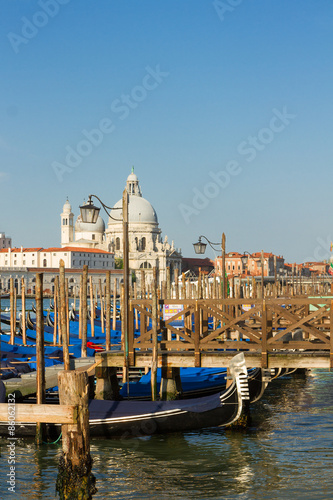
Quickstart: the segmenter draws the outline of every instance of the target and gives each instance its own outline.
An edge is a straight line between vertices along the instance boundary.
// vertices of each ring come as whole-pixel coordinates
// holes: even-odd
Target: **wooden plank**
[[[330,352],[320,352],[310,351],[298,353],[294,351],[282,350],[272,352],[268,354],[268,368],[320,368],[329,369],[330,361]],[[164,351],[158,350],[158,367],[167,365],[171,367],[195,367],[195,362],[194,351],[189,352],[185,351]],[[201,367],[211,367],[215,368],[224,367],[228,367],[230,359],[235,355],[235,352],[229,351],[205,352],[201,350]],[[102,366],[122,367],[122,353],[105,352],[103,353],[96,353],[96,357],[103,358]],[[261,366],[261,351],[252,352],[244,351],[246,365],[248,368]],[[137,352],[135,359],[135,367],[150,367],[152,358],[151,352]]]
[[[15,424],[21,423],[48,423],[71,424],[76,423],[78,407],[74,405],[37,404],[18,404],[2,403],[0,406],[0,421],[4,422],[8,421],[8,417],[12,415],[14,416]]]

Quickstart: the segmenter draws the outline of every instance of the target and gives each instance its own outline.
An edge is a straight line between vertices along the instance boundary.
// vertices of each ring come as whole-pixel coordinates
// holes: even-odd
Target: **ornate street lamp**
[[[124,277],[123,275],[124,289],[124,308],[122,318],[122,324],[124,333],[125,349],[125,361],[127,369],[127,375],[128,373],[129,357],[128,346],[128,323],[129,301],[129,255],[128,232],[128,193],[126,189],[123,192],[122,203],[122,207],[110,207],[104,204],[100,198],[96,195],[90,194],[87,202],[80,207],[82,222],[92,223],[96,223],[99,215],[100,207],[96,207],[93,203],[92,198],[96,198],[101,204],[108,216],[114,220],[121,221],[123,226],[123,269]],[[108,210],[122,210],[122,218],[118,219],[111,216]]]
[[[210,241],[207,237],[203,235],[199,236],[198,242],[193,244],[194,249],[196,254],[204,254],[207,246],[207,244],[202,242],[201,239],[204,238],[208,243],[212,249],[216,251],[221,249],[222,259],[222,269],[223,291],[223,298],[227,298],[227,282],[226,278],[225,259],[225,242],[226,240],[225,235],[223,232],[221,243],[214,243]]]
[[[207,244],[202,242],[201,239],[202,238],[200,235],[198,242],[193,244],[194,249],[196,254],[204,254],[206,249]]]

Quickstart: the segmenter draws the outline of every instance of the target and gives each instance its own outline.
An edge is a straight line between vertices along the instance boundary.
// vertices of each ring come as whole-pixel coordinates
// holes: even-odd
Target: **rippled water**
[[[252,426],[242,433],[224,429],[213,429],[190,433],[178,433],[141,439],[117,440],[93,440],[91,450],[94,460],[93,471],[97,479],[98,492],[94,499],[211,499],[279,499],[328,500],[332,498],[333,482],[333,373],[313,371],[304,378],[293,376],[273,381],[266,391],[262,400],[252,405]],[[16,448],[17,469],[16,473],[16,496],[6,491],[5,476],[8,472],[6,440],[2,440],[2,454],[0,466],[0,498],[54,499],[57,462],[61,449],[59,445],[44,446],[38,451],[31,440],[20,441]]]

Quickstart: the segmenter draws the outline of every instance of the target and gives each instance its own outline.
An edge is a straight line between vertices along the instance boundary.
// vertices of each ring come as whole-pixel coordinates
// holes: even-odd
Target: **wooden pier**
[[[118,367],[124,365],[124,356],[129,366],[142,367],[152,367],[153,350],[157,348],[157,367],[227,367],[235,351],[244,351],[247,366],[267,368],[318,368],[333,369],[333,302],[331,298],[290,297],[255,299],[167,299],[153,300],[131,299],[129,308],[128,335],[128,352],[96,352],[96,360],[103,366]],[[140,316],[140,336],[134,337],[135,320],[138,312]],[[165,306],[178,311],[171,317],[165,319]],[[152,321],[156,315],[158,322]],[[152,327],[156,322],[157,328]]]

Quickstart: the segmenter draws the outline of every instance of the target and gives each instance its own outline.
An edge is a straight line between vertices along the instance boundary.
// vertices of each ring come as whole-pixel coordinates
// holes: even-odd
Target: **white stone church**
[[[176,268],[181,272],[181,263],[182,259],[181,250],[174,247],[174,243],[169,243],[166,235],[163,241],[156,212],[150,202],[142,197],[139,181],[133,171],[127,178],[126,187],[129,197],[128,211],[129,215],[128,231],[129,235],[129,265],[130,271],[135,273],[137,279],[140,280],[140,271],[144,268],[147,280],[151,280],[153,267],[156,266],[160,282],[166,279],[166,268],[170,267],[172,279]],[[107,229],[101,215],[95,224],[83,223],[79,214],[74,225],[74,216],[68,199],[64,205],[61,217],[61,247],[69,247],[94,248],[114,253],[115,259],[123,257],[123,250],[122,199],[120,199],[113,207],[110,212]]]

